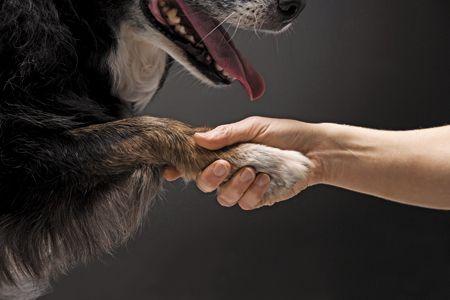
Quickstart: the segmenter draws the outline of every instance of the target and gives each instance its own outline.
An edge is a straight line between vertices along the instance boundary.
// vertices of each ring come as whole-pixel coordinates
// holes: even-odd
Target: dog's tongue
[[[246,90],[251,100],[255,100],[261,97],[265,91],[265,85],[264,80],[261,75],[257,73],[251,65],[238,51],[223,28],[219,26],[218,22],[198,11],[194,11],[181,0],[175,0],[183,12],[204,42],[214,60],[230,75],[240,81]]]

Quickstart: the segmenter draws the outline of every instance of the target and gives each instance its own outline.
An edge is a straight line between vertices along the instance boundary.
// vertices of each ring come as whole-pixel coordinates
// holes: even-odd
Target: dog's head
[[[130,9],[126,10],[119,31],[119,46],[110,60],[116,82],[116,88],[121,97],[130,99],[137,98],[131,102],[138,102],[137,88],[130,81],[130,77],[136,79],[136,70],[131,70],[133,63],[130,63],[130,57],[139,57],[143,64],[148,66],[152,65],[152,71],[159,70],[161,74],[165,64],[166,54],[175,59],[192,74],[203,82],[214,86],[229,85],[235,80],[239,81],[243,86],[251,99],[257,99],[264,93],[265,87],[263,79],[237,49],[230,37],[222,26],[227,23],[237,28],[275,33],[283,31],[288,28],[304,8],[303,0],[134,0]],[[163,76],[153,77],[154,81],[160,81]],[[133,74],[126,75],[125,67]]]

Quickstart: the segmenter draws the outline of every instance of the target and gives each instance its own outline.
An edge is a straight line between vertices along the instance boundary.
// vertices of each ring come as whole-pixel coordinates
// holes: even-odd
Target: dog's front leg
[[[271,176],[272,182],[267,197],[277,197],[289,191],[297,181],[305,177],[308,170],[309,160],[298,152],[286,151],[255,144],[243,144],[219,151],[208,151],[196,145],[193,139],[195,129],[178,121],[148,117],[139,117],[76,129],[57,135],[45,135],[22,138],[8,144],[19,159],[9,159],[4,155],[2,162],[9,161],[8,165],[3,165],[5,175],[1,188],[4,198],[0,222],[3,245],[0,249],[0,276],[2,282],[29,280],[42,282],[76,264],[109,251],[126,240],[139,228],[152,200],[159,191],[161,183],[161,171],[168,165],[176,166],[186,179],[194,179],[200,171],[219,157],[230,161],[235,171],[244,166],[250,166]]]
[[[178,122],[158,118],[140,117],[84,127],[59,133],[43,128],[31,128],[21,132],[15,132],[13,137],[4,136],[0,148],[0,193],[1,197],[0,224],[1,245],[0,250],[0,298],[8,286],[19,285],[11,293],[23,295],[23,299],[35,292],[40,293],[48,280],[80,262],[85,262],[111,250],[128,239],[140,227],[154,197],[158,194],[161,184],[161,170],[168,164],[177,166],[187,175],[201,169],[195,154],[195,145],[190,141],[194,130]]]
[[[266,203],[291,193],[292,188],[300,181],[304,180],[307,176],[311,163],[308,158],[295,151],[286,151],[262,145],[247,143],[237,145],[216,151],[209,151],[196,145],[193,139],[194,133],[202,129],[196,129],[177,121],[166,119],[147,117],[133,119],[116,122],[115,129],[128,137],[128,132],[134,132],[133,137],[121,143],[127,156],[110,163],[119,165],[130,160],[135,160],[150,166],[159,172],[165,166],[170,165],[174,166],[181,172],[183,177],[188,180],[194,180],[199,173],[208,165],[219,158],[229,161],[233,168],[231,174],[245,166],[251,166],[258,172],[266,173],[271,176],[271,185],[265,196]],[[96,127],[89,127],[87,132],[92,133]],[[105,125],[99,125],[100,129]]]

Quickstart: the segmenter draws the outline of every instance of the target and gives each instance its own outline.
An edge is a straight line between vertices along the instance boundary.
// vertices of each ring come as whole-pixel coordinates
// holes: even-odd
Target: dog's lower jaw
[[[107,64],[109,68],[112,79],[112,94],[116,96],[131,108],[136,113],[142,112],[161,86],[168,72],[168,56],[172,57],[192,74],[201,82],[209,86],[220,87],[221,85],[215,84],[200,72],[191,63],[182,49],[173,44],[170,40],[147,25],[143,25],[143,28],[139,27],[134,24],[125,21],[120,26],[116,33],[117,39],[117,47],[111,52],[107,58]]]
[[[147,39],[153,43],[157,47],[166,53],[171,57],[179,64],[184,68],[201,83],[209,87],[223,87],[227,85],[214,82],[211,80],[200,71],[197,68],[190,60],[184,50],[176,45],[175,43],[161,33],[156,33],[155,30],[148,25],[145,25]],[[153,32],[150,34],[148,33]]]

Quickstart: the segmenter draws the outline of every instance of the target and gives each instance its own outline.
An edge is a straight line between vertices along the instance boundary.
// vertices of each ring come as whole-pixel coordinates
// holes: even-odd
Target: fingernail
[[[215,166],[213,171],[215,176],[218,177],[222,177],[226,174],[227,170],[226,166],[225,166],[221,163],[217,164],[215,165],[217,166]]]
[[[254,174],[250,169],[244,169],[240,176],[240,181],[243,182],[249,182],[253,180],[255,175]]]
[[[259,187],[264,187],[270,183],[270,177],[268,175],[264,174],[260,176],[257,180],[257,182],[256,182]]]

